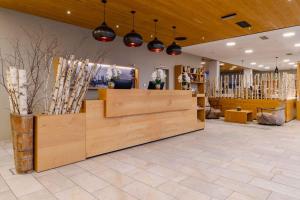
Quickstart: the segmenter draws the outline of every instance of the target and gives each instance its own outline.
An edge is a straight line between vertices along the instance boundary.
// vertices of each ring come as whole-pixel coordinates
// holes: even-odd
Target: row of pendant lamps
[[[93,30],[93,37],[97,40],[101,42],[110,42],[114,40],[116,36],[114,30],[107,25],[106,22],[105,5],[106,7],[107,0],[102,0],[104,12],[103,11],[104,19],[104,20],[102,24],[98,27]],[[126,34],[123,39],[124,44],[129,47],[138,47],[142,45],[143,43],[143,39],[141,35],[134,31],[134,17],[136,12],[135,11],[131,11],[133,22],[132,21],[133,27],[131,32]],[[165,47],[163,43],[157,38],[156,33],[156,27],[158,20],[154,19],[155,28],[155,32],[154,39],[148,43],[147,47],[150,51],[158,53],[163,51]],[[171,45],[168,46],[166,50],[167,54],[172,55],[180,55],[182,51],[181,50],[181,46],[177,45],[175,41],[173,41]],[[172,26],[174,37],[175,38],[176,31],[176,27]]]

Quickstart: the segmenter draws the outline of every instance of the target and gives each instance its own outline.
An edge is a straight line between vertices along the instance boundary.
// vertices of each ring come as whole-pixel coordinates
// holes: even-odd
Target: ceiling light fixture
[[[260,68],[264,67],[265,66],[261,64],[257,66],[259,67]]]
[[[253,50],[252,49],[248,49],[244,51],[247,55],[248,54],[253,53]]]
[[[300,43],[296,43],[295,45],[294,43],[294,47],[300,47]]]
[[[159,40],[158,41],[157,34],[157,24],[158,20],[156,19],[154,19],[155,29],[154,36],[154,40],[150,41],[147,46],[150,51],[158,53],[163,51],[165,47],[163,43]],[[153,38],[153,35],[152,36]]]
[[[265,69],[269,69],[271,68],[267,66],[265,67],[263,68]]]
[[[283,37],[290,37],[295,36],[295,32],[287,32],[283,34]]]
[[[294,65],[296,63],[294,62],[291,62],[287,64],[291,65]]]
[[[202,66],[203,65],[207,63],[204,61],[201,62]]]
[[[251,62],[250,65],[256,65],[256,62]]]
[[[180,55],[182,53],[181,48],[181,46],[177,45],[175,41],[173,41],[171,45],[168,46],[166,51],[168,55]],[[172,26],[173,32],[173,38],[175,38],[176,32],[176,26]]]
[[[103,42],[109,42],[114,40],[116,36],[116,35],[113,29],[108,26],[107,25],[105,19],[106,21],[106,12],[105,14],[107,0],[102,0],[103,6],[103,17],[104,19],[102,24],[98,27],[93,30],[93,37],[97,40]]]
[[[283,62],[285,62],[285,63],[290,61],[290,59],[284,59]]]
[[[71,13],[71,11],[69,10],[67,10],[67,14],[70,15]]]
[[[134,21],[135,23],[134,19],[135,21],[135,15],[136,11],[131,11],[132,17],[132,30],[131,32],[126,34],[123,39],[124,44],[129,47],[138,47],[142,45],[143,43],[143,39],[141,35],[135,32],[134,28],[135,24]]]
[[[224,63],[221,63],[218,65],[223,66],[224,66]]]
[[[235,46],[237,44],[234,42],[228,42],[227,41],[226,46]]]

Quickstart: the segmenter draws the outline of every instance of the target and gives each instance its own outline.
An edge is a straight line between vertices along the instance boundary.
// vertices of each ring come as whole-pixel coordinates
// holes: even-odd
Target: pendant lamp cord
[[[103,6],[103,14],[104,22],[106,22],[106,5],[107,1],[106,0],[102,0]]]
[[[176,32],[176,26],[172,26],[173,30],[173,37],[175,40]]]
[[[155,24],[155,31],[154,35],[156,38],[157,30],[157,21],[159,20],[156,19],[154,20]]]
[[[131,11],[132,15],[132,19],[133,29],[134,31],[135,25],[135,15],[136,11]]]

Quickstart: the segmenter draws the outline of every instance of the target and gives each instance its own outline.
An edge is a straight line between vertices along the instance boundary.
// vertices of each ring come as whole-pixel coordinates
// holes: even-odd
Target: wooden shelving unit
[[[203,69],[202,69],[198,67],[192,67],[180,65],[175,65],[174,68],[174,73],[175,89],[178,90],[182,90],[184,89],[182,83],[178,83],[178,76],[186,71],[188,75],[189,75],[191,79],[191,83],[187,85],[189,90],[193,90],[193,96],[198,99],[197,100],[197,116],[199,121],[204,123],[205,121],[205,83],[204,79]]]

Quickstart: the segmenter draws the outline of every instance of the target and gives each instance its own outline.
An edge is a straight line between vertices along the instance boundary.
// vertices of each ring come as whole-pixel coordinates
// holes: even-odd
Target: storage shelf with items
[[[181,65],[175,65],[174,70],[175,89],[178,90],[192,90],[193,94],[194,97],[197,98],[197,115],[198,119],[201,123],[205,121],[205,80],[204,75],[203,68],[197,67],[193,67]],[[188,78],[185,77],[187,74]]]

